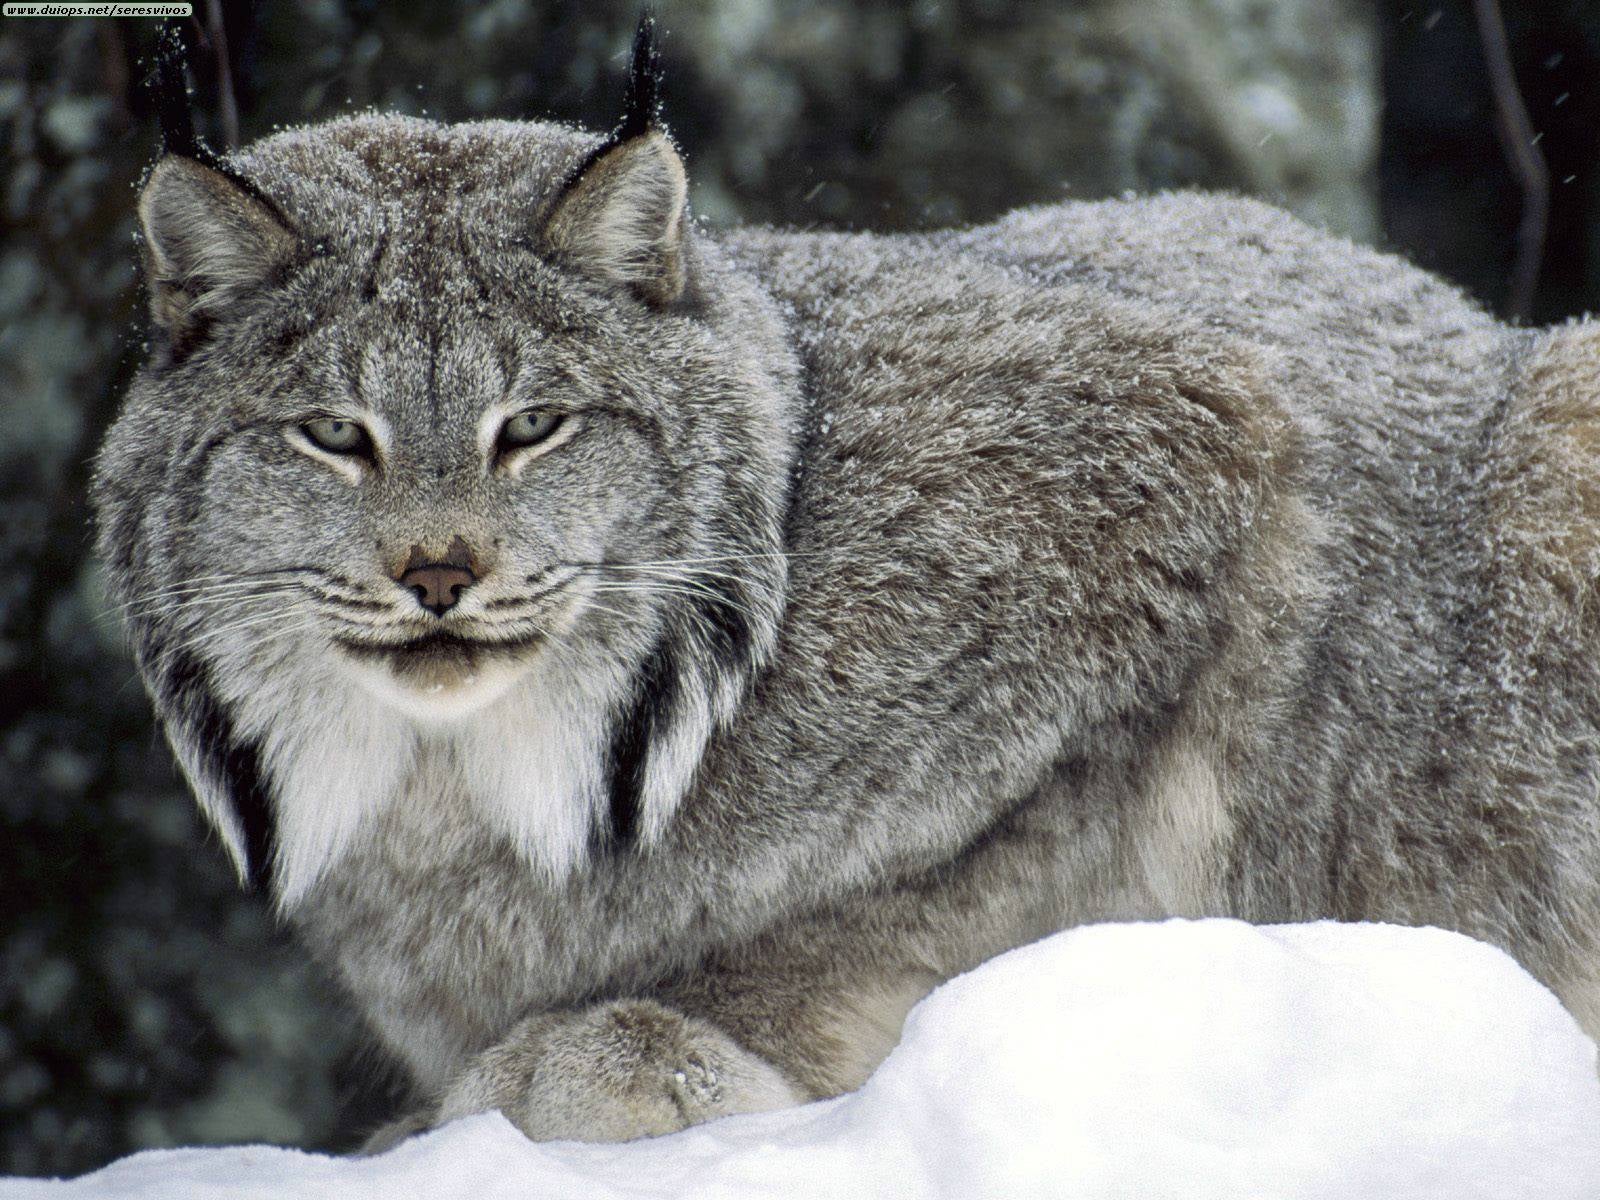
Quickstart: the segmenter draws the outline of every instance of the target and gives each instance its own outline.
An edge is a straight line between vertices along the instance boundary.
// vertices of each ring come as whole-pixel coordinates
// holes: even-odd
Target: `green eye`
[[[543,409],[530,409],[519,413],[510,418],[502,428],[499,439],[499,447],[502,452],[537,444],[547,439],[563,424],[566,418],[563,414]]]
[[[371,438],[362,426],[352,421],[334,418],[321,418],[304,423],[300,428],[307,438],[317,447],[331,453],[343,455],[370,455]]]

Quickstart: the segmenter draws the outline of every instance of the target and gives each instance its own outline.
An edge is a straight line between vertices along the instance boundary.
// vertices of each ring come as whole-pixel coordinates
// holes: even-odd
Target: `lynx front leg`
[[[1047,929],[1018,928],[1017,907],[978,889],[975,904],[953,893],[947,878],[933,897],[909,886],[855,912],[831,910],[792,920],[754,941],[707,958],[693,972],[661,984],[649,998],[614,1000],[576,1011],[536,1013],[470,1062],[431,1114],[434,1124],[496,1107],[535,1140],[617,1141],[672,1132],[716,1117],[785,1107],[857,1089],[898,1042],[906,1012],[944,978]]]
[[[504,1041],[477,1056],[448,1090],[435,1113],[436,1123],[497,1108],[533,1140],[621,1141],[672,1132],[720,1116],[786,1107],[809,1098],[777,1069],[708,1023],[649,1000],[620,1000],[577,1011],[538,1014],[521,1022]]]

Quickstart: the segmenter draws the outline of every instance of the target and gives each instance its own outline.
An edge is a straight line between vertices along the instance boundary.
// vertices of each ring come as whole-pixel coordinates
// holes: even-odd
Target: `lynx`
[[[415,1085],[415,1109],[377,1140],[496,1107],[534,1138],[626,1139],[854,1089],[890,1050],[907,1009],[940,982],[1006,949],[1078,923],[1219,914],[1272,923],[1328,918],[1442,925],[1505,947],[1600,1034],[1600,327],[1508,328],[1439,279],[1250,200],[1194,194],[1028,208],[981,227],[899,236],[699,227],[688,214],[686,170],[661,118],[650,27],[638,37],[623,121],[609,137],[551,123],[348,116],[212,156],[169,102],[166,143],[138,199],[153,346],[97,461],[99,535],[142,672],[176,758],[242,877],[261,885]]]

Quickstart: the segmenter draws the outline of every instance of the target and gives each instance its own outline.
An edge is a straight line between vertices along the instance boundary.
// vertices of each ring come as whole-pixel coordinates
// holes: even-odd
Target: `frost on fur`
[[[681,296],[687,283],[684,252],[687,181],[682,162],[664,132],[653,130],[606,149],[588,164],[558,197],[542,232],[546,248],[581,271],[605,283],[637,290],[648,302],[658,305],[670,304]]]
[[[143,236],[152,320],[172,333],[268,281],[294,253],[298,239],[269,206],[222,173],[185,157],[168,155],[155,165],[139,198],[138,213]]]

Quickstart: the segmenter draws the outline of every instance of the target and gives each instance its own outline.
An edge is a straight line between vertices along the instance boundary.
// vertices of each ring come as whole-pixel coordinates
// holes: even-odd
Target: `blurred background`
[[[1505,54],[1484,38],[1475,0],[1435,4],[1348,0],[920,0],[658,0],[667,67],[668,122],[688,155],[695,209],[705,220],[887,230],[983,220],[1019,204],[1182,186],[1235,189],[1273,200],[1338,233],[1394,250],[1449,277],[1505,316],[1543,323],[1595,308],[1600,292],[1600,5],[1594,0],[1519,0],[1504,13]],[[258,898],[241,895],[176,776],[103,601],[83,495],[90,456],[144,347],[132,220],[134,189],[157,144],[145,79],[157,21],[4,19],[0,31],[0,597],[0,1159],[0,1174],[77,1174],[137,1148],[252,1140],[341,1149],[383,1113],[392,1091],[336,997],[311,975]],[[189,40],[199,121],[214,146],[370,106],[441,118],[546,117],[607,129],[615,120],[637,0],[444,4],[428,0],[195,0]]]

